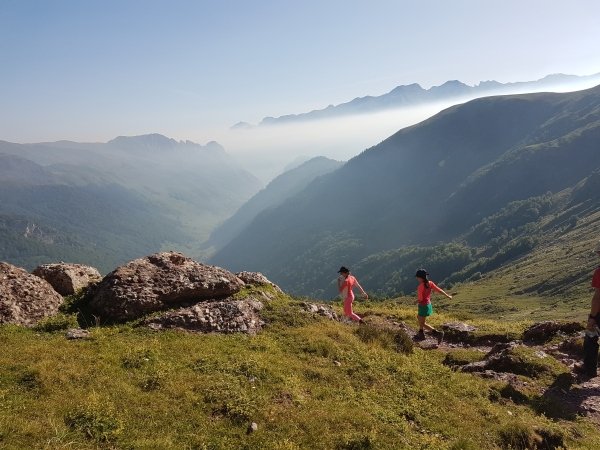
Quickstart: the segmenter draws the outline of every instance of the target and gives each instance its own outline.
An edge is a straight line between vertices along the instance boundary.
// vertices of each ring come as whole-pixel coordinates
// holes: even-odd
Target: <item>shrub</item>
[[[469,277],[468,281],[477,281],[481,279],[482,277],[482,273],[479,271],[478,271],[474,273]]]
[[[93,287],[91,287],[81,289],[76,293],[70,296],[65,297],[64,301],[60,308],[60,311],[66,314],[74,314],[80,327],[87,327],[97,325],[97,318],[92,313],[89,307],[89,296],[93,291]]]
[[[542,441],[541,437],[536,433],[534,429],[522,423],[511,423],[501,428],[498,432],[498,443],[501,448],[509,450],[525,450],[538,448],[538,446]]]
[[[155,353],[150,350],[144,350],[140,350],[132,351],[122,357],[121,364],[123,368],[128,369],[139,369],[155,361],[156,357]]]
[[[341,443],[337,445],[337,450],[370,450],[375,448],[374,444],[372,440],[369,436],[360,436],[362,437],[348,439]]]
[[[366,324],[358,327],[356,331],[357,336],[364,342],[368,344],[377,344],[387,349],[394,349],[400,353],[409,354],[413,352],[413,344],[412,340],[408,334],[402,330],[398,330]]]
[[[466,439],[462,438],[452,444],[449,448],[449,450],[478,450],[479,448],[478,446],[473,443],[473,442]]]
[[[267,303],[261,313],[261,316],[267,325],[275,326],[290,327],[301,327],[309,324],[315,320],[310,315],[305,313],[301,308],[300,304],[296,302],[292,303],[281,303],[276,300]]]
[[[112,441],[117,437],[121,430],[121,422],[111,411],[103,408],[99,404],[92,403],[91,405],[83,406],[70,411],[65,416],[65,423],[69,428],[81,432],[88,438],[100,442]]]
[[[41,332],[49,332],[62,331],[66,330],[70,328],[76,328],[79,326],[76,314],[71,314],[60,313],[46,318],[39,322],[35,325],[34,330]]]
[[[143,380],[140,384],[141,390],[148,392],[153,391],[159,389],[162,385],[162,381],[163,377],[161,373],[156,372],[149,375],[145,378]]]
[[[251,420],[257,409],[256,401],[251,394],[250,390],[241,386],[234,380],[230,379],[222,383],[218,383],[208,388],[204,393],[204,400],[211,406],[213,415],[226,417],[236,423],[240,424],[245,423]]]
[[[541,448],[553,450],[556,449],[565,449],[566,447],[564,441],[565,437],[564,433],[560,430],[552,430],[543,428],[545,429],[538,429],[537,432],[542,439],[542,444]]]
[[[501,389],[500,387],[499,393],[502,398],[509,399],[517,404],[525,404],[529,401],[529,397],[524,393],[517,389],[516,387],[509,383],[506,383]]]
[[[326,358],[331,358],[336,359],[338,356],[338,350],[333,342],[328,340],[310,340],[303,346],[302,350],[306,353]]]
[[[13,386],[20,390],[34,393],[41,390],[43,386],[39,371],[35,369],[20,365],[3,367],[0,371],[0,405],[2,405],[3,386]]]
[[[21,388],[28,391],[38,391],[42,388],[42,384],[39,372],[36,370],[29,369],[25,369],[17,375],[16,384]]]

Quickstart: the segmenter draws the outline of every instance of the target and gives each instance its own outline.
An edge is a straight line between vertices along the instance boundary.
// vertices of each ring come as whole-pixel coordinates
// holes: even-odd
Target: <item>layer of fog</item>
[[[281,172],[295,159],[323,156],[342,161],[350,159],[366,149],[375,145],[401,129],[420,122],[455,104],[466,102],[473,98],[461,98],[450,102],[431,104],[421,106],[392,109],[374,113],[276,125],[269,125],[243,129],[233,129],[216,132],[214,138],[249,171],[266,183]],[[511,90],[511,95],[530,92],[566,92],[589,88],[595,84],[591,81],[586,81],[546,87],[532,91],[531,87]]]
[[[262,126],[246,129],[229,130],[218,136],[216,140],[223,144],[227,152],[233,155],[248,170],[265,183],[277,175],[294,160],[301,160],[316,156],[323,156],[342,161],[348,160],[359,153],[383,140],[400,129],[424,120],[449,105],[429,105],[425,107],[399,109],[376,113],[277,125]]]

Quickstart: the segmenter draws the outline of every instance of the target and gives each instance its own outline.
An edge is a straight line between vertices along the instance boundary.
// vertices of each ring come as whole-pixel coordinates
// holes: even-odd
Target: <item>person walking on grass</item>
[[[594,291],[584,337],[583,350],[584,355],[583,364],[575,366],[575,371],[588,376],[593,377],[597,376],[598,356],[599,346],[598,342],[600,331],[600,266],[594,272],[592,283],[592,287]],[[594,253],[600,257],[600,242],[598,242],[594,249]]]
[[[432,290],[438,292],[446,296],[447,298],[451,299],[453,297],[440,288],[432,281],[428,279],[429,273],[424,269],[419,269],[416,273],[416,277],[418,282],[417,293],[418,313],[417,318],[418,320],[419,330],[414,339],[421,340],[425,340],[425,330],[432,332],[438,339],[438,345],[442,342],[444,335],[443,331],[439,331],[426,323],[427,317],[431,316],[433,312],[431,301]]]
[[[355,296],[352,290],[355,286],[359,288],[365,299],[368,299],[368,295],[354,276],[350,274],[350,270],[342,265],[338,272],[340,276],[338,279],[338,289],[344,301],[344,315],[349,318],[362,324],[365,323],[363,319],[353,312],[353,303]]]

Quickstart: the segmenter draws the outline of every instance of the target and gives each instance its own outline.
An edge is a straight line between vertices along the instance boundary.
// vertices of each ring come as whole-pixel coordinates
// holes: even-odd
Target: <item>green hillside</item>
[[[220,249],[231,241],[253,221],[255,217],[263,211],[278,206],[291,197],[299,193],[316,178],[331,172],[341,167],[344,163],[323,157],[315,157],[290,170],[283,173],[271,181],[268,185],[249,200],[231,217],[213,231],[206,245],[215,249]]]
[[[0,447],[8,449],[38,448],[221,449],[305,449],[506,449],[545,448],[594,449],[600,445],[600,431],[590,420],[567,415],[561,407],[538,394],[563,376],[567,369],[548,355],[544,363],[530,366],[537,371],[519,378],[529,388],[519,397],[506,383],[455,371],[447,365],[449,360],[482,358],[476,350],[422,350],[401,339],[402,332],[346,324],[301,314],[296,301],[283,297],[269,303],[263,315],[268,327],[257,336],[154,332],[128,325],[91,328],[91,340],[66,341],[57,320],[32,330],[7,326],[0,327],[0,342],[5,350],[0,353]],[[356,305],[372,322],[389,316],[410,323],[415,307],[407,308],[398,303]],[[529,322],[501,322],[480,319],[472,321],[481,331],[501,336],[520,333]],[[434,325],[454,318],[447,315],[434,315]],[[258,425],[256,432],[246,432],[252,421]]]
[[[547,240],[560,238],[562,232],[592,214],[598,204],[600,190],[584,187],[597,184],[596,169],[600,168],[600,87],[589,90],[562,94],[546,93],[483,98],[450,108],[419,124],[402,130],[351,160],[339,170],[315,181],[302,192],[277,208],[264,212],[234,240],[211,259],[214,263],[238,269],[250,268],[261,271],[293,293],[328,298],[336,295],[334,284],[335,269],[342,264],[350,266],[372,292],[388,296],[411,291],[415,267],[423,265],[439,280],[462,282],[494,270],[525,255]]]
[[[0,141],[0,259],[31,269],[38,264],[63,260],[93,265],[105,272],[126,261],[160,249],[183,249],[195,255],[202,254],[200,246],[214,226],[229,216],[260,187],[259,181],[238,165],[218,144],[213,142],[203,146],[190,142],[178,142],[160,135],[120,137],[106,143],[85,144],[65,141],[35,144],[16,144]]]

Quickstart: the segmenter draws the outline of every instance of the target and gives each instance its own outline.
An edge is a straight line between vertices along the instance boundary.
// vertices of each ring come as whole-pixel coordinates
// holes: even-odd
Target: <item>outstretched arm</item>
[[[356,280],[356,284],[357,286],[360,290],[366,299],[368,299],[368,295],[364,289],[363,288],[358,281],[359,280]]]
[[[433,290],[444,295],[449,299],[452,299],[452,296],[447,293],[433,282],[430,282],[430,284]]]

